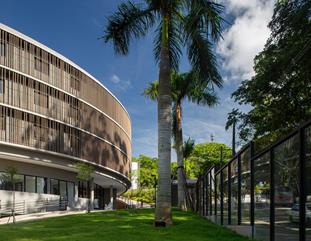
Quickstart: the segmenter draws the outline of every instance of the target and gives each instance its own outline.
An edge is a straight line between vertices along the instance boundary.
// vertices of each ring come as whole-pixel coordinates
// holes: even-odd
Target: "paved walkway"
[[[37,220],[52,217],[57,217],[69,215],[83,214],[87,212],[84,210],[80,211],[57,211],[49,212],[33,213],[25,215],[17,215],[16,218],[16,222],[24,222],[26,221]],[[8,223],[9,217],[3,217],[5,218],[0,218],[0,225]],[[13,218],[11,216],[9,223],[11,223],[13,222]],[[104,211],[102,210],[97,210],[95,211],[91,211],[93,212]]]

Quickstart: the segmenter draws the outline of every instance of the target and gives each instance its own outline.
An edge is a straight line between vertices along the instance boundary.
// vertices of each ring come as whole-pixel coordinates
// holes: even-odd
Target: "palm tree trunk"
[[[176,151],[177,157],[177,162],[178,170],[177,168],[178,188],[178,206],[181,210],[185,211],[187,210],[185,194],[185,186],[186,184],[184,178],[183,151],[183,138],[182,133],[181,112],[181,107],[180,103],[176,103],[176,122],[177,126],[175,136]]]
[[[155,219],[156,224],[164,221],[166,225],[172,224],[171,203],[171,117],[171,95],[170,72],[170,62],[169,55],[168,44],[167,40],[162,40],[160,59],[159,81],[158,94],[158,160],[158,185],[156,202]],[[163,35],[163,39],[167,37]]]

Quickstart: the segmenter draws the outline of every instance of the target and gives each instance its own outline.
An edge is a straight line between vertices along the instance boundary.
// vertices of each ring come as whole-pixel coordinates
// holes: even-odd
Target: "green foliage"
[[[243,140],[248,140],[252,138],[265,138],[257,144],[259,145],[268,144],[296,127],[302,122],[311,118],[311,57],[311,23],[310,19],[311,1],[307,0],[296,0],[292,1],[280,1],[275,8],[273,18],[269,25],[271,33],[263,51],[255,58],[255,76],[248,80],[243,81],[239,88],[233,94],[234,99],[241,104],[247,104],[253,107],[249,112],[242,115],[240,124],[238,128],[240,136]]]
[[[193,150],[195,145],[195,141],[189,137],[184,143],[183,146],[183,157],[186,159],[190,156]]]
[[[130,199],[150,204],[154,204],[155,202],[155,188],[151,188],[153,189],[143,189],[129,190],[125,193],[121,195]]]
[[[75,164],[75,168],[78,170],[78,174],[76,178],[81,181],[91,181],[92,179],[92,175],[95,169],[94,168],[94,167],[88,164],[82,162],[78,162]]]
[[[157,163],[158,159],[156,158],[149,157],[144,155],[141,155],[137,158],[133,158],[133,161],[139,163],[139,174],[138,172],[139,187],[142,189],[149,189],[154,188],[157,183],[158,178],[157,167]]]
[[[228,161],[232,156],[231,148],[230,148],[226,145],[221,143],[211,142],[209,143],[203,143],[195,145],[193,150],[191,154],[185,163],[187,175],[191,177],[197,177],[202,173],[211,167],[215,165],[222,165]],[[221,147],[223,150],[223,160],[221,163]]]

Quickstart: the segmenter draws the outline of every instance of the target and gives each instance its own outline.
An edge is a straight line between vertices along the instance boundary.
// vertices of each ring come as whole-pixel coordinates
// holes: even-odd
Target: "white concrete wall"
[[[43,194],[24,192],[17,192],[16,190],[15,195],[15,209],[17,213],[28,213],[33,212],[48,211],[54,209],[56,209],[57,205],[59,202],[59,196],[57,195],[47,194]],[[5,211],[10,209],[11,206],[12,208],[12,193],[13,192],[9,191],[0,190],[0,198],[1,210],[5,212]]]
[[[55,211],[59,209],[59,203],[60,197],[59,195],[45,194],[34,193],[24,192],[15,192],[15,209],[18,214],[37,212],[51,211]],[[12,192],[8,191],[0,190],[0,212],[4,213],[9,211],[12,206]],[[67,209],[70,210],[86,210],[88,203],[88,198],[76,198],[73,200],[68,200],[68,204]]]

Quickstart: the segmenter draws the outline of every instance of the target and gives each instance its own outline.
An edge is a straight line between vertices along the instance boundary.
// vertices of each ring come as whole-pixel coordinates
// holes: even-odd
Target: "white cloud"
[[[223,40],[220,41],[217,47],[217,51],[223,58],[223,67],[229,74],[227,81],[239,82],[250,77],[254,74],[253,65],[253,59],[263,48],[266,41],[270,34],[270,30],[267,26],[272,17],[275,0],[223,0],[223,3],[227,10],[228,14],[233,15],[235,19],[232,26],[225,30],[223,34]]]
[[[122,80],[117,74],[113,74],[110,78],[110,80],[114,85],[115,83],[116,87],[124,91],[131,87],[131,82],[128,80]]]

